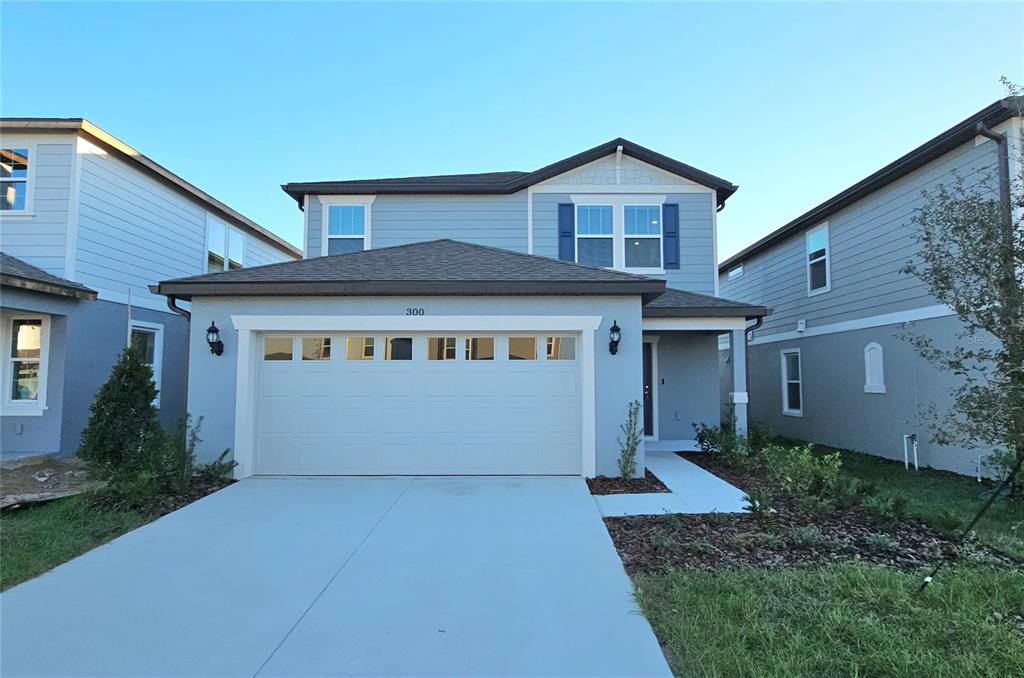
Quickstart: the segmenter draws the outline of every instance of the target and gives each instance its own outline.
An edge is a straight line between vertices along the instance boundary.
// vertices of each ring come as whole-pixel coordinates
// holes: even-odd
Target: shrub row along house
[[[0,325],[3,358],[0,403],[0,451],[4,460],[40,454],[75,454],[95,391],[106,381],[117,357],[129,341],[137,345],[153,370],[158,390],[157,402],[164,426],[172,426],[185,415],[188,361],[188,320],[167,308],[166,299],[150,292],[147,286],[163,278],[240,268],[300,258],[301,251],[84,119],[16,119],[0,119]]]
[[[752,415],[785,436],[901,459],[912,459],[915,440],[920,464],[967,474],[985,472],[984,458],[990,451],[935,444],[930,431],[931,410],[940,415],[949,410],[955,377],[930,365],[906,338],[911,332],[930,338],[943,349],[963,340],[981,345],[994,340],[989,336],[957,337],[963,326],[950,308],[938,302],[921,280],[901,270],[920,253],[914,214],[925,202],[922,192],[953,184],[958,178],[996,200],[1000,177],[1016,182],[1023,172],[1021,100],[1018,96],[994,103],[722,262],[719,267],[721,293],[772,307],[774,313],[750,333],[748,362]],[[731,374],[723,371],[724,389],[729,388]],[[729,349],[723,345],[723,364],[729,364]]]

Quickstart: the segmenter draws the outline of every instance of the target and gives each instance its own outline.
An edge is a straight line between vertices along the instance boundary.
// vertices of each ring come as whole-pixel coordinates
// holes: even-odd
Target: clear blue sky
[[[302,215],[278,185],[291,181],[505,170],[531,170],[620,135],[725,178],[741,186],[719,218],[722,259],[1003,95],[999,75],[1024,82],[1024,4],[646,4],[642,5],[438,4],[112,4],[36,5],[3,3],[2,19],[2,115],[85,117],[292,242],[301,243]]]

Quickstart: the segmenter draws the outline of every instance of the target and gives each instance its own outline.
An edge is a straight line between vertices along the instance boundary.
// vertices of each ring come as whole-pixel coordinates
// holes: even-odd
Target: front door
[[[654,386],[653,381],[653,344],[650,342],[644,342],[642,355],[643,369],[643,419],[644,435],[649,437],[654,435],[654,403],[653,390]]]

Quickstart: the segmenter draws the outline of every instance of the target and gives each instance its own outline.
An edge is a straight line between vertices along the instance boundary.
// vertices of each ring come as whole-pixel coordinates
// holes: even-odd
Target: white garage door
[[[258,376],[256,407],[256,473],[270,474],[580,474],[580,368],[578,338],[572,334],[454,335],[437,334],[349,335],[335,333],[262,336],[257,346]]]

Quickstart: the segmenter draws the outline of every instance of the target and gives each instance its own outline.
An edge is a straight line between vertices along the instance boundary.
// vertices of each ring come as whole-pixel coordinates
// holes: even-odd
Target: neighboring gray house
[[[169,309],[165,299],[151,293],[147,286],[163,278],[298,259],[302,252],[87,121],[80,119],[0,119],[0,322],[3,361],[0,400],[0,452],[4,459],[39,454],[72,454],[77,450],[92,398],[129,339],[139,345],[153,369],[159,392],[157,402],[164,425],[174,425],[185,413],[188,334],[187,319]]]
[[[735,185],[620,138],[535,171],[290,184],[283,187],[305,212],[306,260],[209,275],[163,280],[156,289],[173,303],[191,301],[193,313],[190,359],[189,410],[206,420],[200,457],[210,458],[229,446],[239,464],[236,474],[617,474],[620,430],[632,401],[642,401],[646,448],[681,449],[693,447],[693,421],[719,422],[717,335],[728,331],[737,343],[737,384],[732,395],[742,427],[747,398],[743,384],[743,333],[748,320],[765,315],[765,308],[717,297],[716,217]],[[211,324],[220,335],[206,335]]]
[[[989,106],[721,263],[719,270],[722,293],[772,307],[774,313],[752,332],[749,350],[750,415],[783,435],[899,459],[904,458],[904,436],[917,436],[920,465],[974,474],[985,451],[939,446],[932,441],[925,412],[929,405],[948,411],[953,380],[927,363],[899,333],[910,330],[930,337],[940,345],[949,345],[962,327],[950,308],[937,303],[920,280],[899,270],[918,253],[912,216],[923,203],[922,191],[953,182],[956,173],[970,183],[989,176],[997,186],[999,145],[979,132],[979,125],[1006,136],[1012,177],[1021,171],[1021,122],[1018,99],[1006,99]],[[730,383],[731,371],[724,372],[724,384]],[[911,458],[913,439],[906,438]]]

